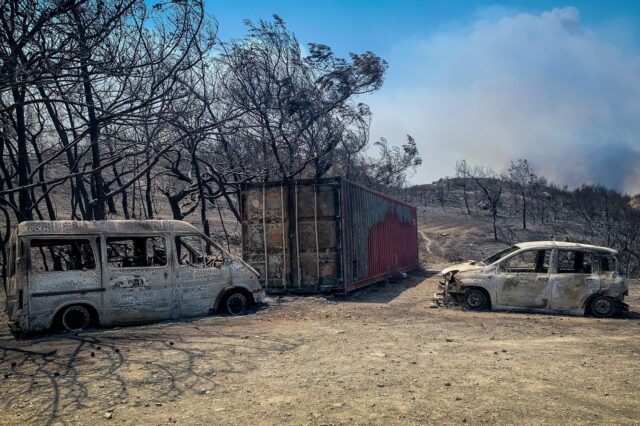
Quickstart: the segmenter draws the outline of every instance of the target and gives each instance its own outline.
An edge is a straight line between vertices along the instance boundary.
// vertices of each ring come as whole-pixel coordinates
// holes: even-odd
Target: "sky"
[[[407,133],[416,139],[424,163],[411,178],[412,183],[422,183],[453,175],[456,159],[486,165],[499,172],[506,171],[511,160],[527,158],[537,171],[558,184],[573,187],[584,183],[598,183],[630,193],[640,193],[640,1],[513,1],[491,2],[465,0],[447,1],[317,0],[313,2],[288,0],[206,0],[206,9],[219,21],[219,35],[222,39],[241,38],[245,32],[244,19],[268,19],[275,13],[282,17],[302,45],[313,42],[329,45],[339,55],[372,51],[389,62],[389,68],[382,90],[359,99],[370,105],[373,114],[371,141],[384,137],[393,144],[402,144]]]

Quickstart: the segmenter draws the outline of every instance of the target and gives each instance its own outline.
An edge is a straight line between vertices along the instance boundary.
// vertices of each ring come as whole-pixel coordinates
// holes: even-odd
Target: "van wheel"
[[[67,331],[71,331],[80,330],[88,328],[91,322],[91,315],[89,311],[84,307],[80,305],[74,305],[65,309],[62,315],[61,320],[63,326]]]
[[[247,310],[249,306],[249,302],[245,294],[239,291],[231,292],[225,299],[224,306],[226,312],[231,315],[240,315],[244,314]]]
[[[604,296],[596,296],[590,303],[590,308],[592,313],[595,317],[602,318],[607,318],[613,316],[616,310],[616,306],[614,300],[608,297]]]
[[[476,288],[470,288],[465,291],[464,297],[464,304],[467,309],[474,310],[486,310],[490,304],[486,295],[483,291]]]

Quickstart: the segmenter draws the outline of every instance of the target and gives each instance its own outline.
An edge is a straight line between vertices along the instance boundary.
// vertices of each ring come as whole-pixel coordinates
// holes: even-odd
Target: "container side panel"
[[[405,271],[415,268],[418,264],[416,211],[413,207],[386,197],[345,180],[344,185],[344,214],[346,218],[346,226],[350,229],[344,232],[345,238],[345,268],[346,290],[349,291],[382,279],[394,273]]]

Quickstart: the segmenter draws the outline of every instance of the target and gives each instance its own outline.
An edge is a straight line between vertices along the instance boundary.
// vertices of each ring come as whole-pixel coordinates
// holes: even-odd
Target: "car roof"
[[[618,252],[613,249],[605,247],[586,244],[570,242],[554,241],[534,241],[532,242],[522,242],[514,244],[517,247],[523,249],[551,249],[555,248],[557,249],[576,250],[599,251],[606,252],[610,254],[617,254]]]
[[[177,220],[111,220],[89,221],[57,220],[55,221],[27,221],[19,223],[17,227],[18,236],[39,235],[92,234],[99,233],[122,234],[136,234],[148,232],[200,233],[193,225],[186,222]]]

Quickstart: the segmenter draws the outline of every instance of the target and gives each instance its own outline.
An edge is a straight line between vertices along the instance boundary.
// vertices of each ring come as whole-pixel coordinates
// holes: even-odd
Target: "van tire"
[[[73,331],[82,330],[88,328],[92,321],[92,316],[89,310],[85,307],[81,305],[73,305],[64,309],[60,318],[62,327],[68,331]]]
[[[250,305],[250,298],[246,295],[244,291],[239,290],[235,290],[228,293],[225,297],[223,301],[223,310],[230,315],[235,316],[242,315],[246,313]]]
[[[616,313],[616,302],[612,299],[608,297],[604,296],[597,296],[591,300],[589,305],[591,313],[596,317],[601,318],[608,318],[612,316]]]
[[[472,288],[474,287],[466,289],[464,296],[464,304],[467,309],[471,310],[480,311],[488,309],[490,304],[488,296],[485,291],[478,288]]]

